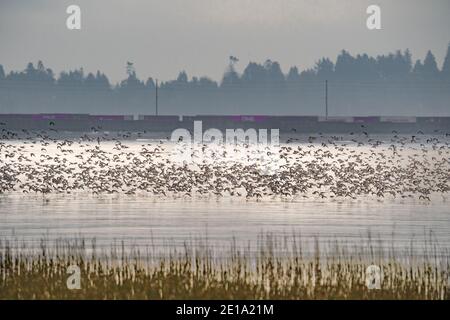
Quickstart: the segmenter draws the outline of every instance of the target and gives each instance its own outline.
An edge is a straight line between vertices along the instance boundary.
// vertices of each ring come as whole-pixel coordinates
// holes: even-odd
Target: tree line
[[[336,115],[382,115],[388,113],[402,115],[450,115],[450,44],[443,65],[439,67],[432,52],[428,51],[424,59],[413,62],[411,52],[407,50],[374,57],[364,54],[353,55],[343,49],[334,62],[328,58],[319,59],[313,68],[302,70],[292,66],[285,75],[278,62],[269,60],[262,63],[250,62],[241,73],[237,71],[238,58],[231,56],[223,78],[218,82],[206,77],[189,77],[185,71],[180,72],[176,79],[162,82],[158,84],[161,113],[166,114],[308,114],[314,115],[321,114],[324,96],[324,80],[329,82],[330,106]],[[15,112],[27,113],[42,112],[100,113],[125,114],[152,114],[155,106],[156,82],[152,77],[142,80],[138,77],[133,63],[127,62],[125,79],[114,85],[103,72],[86,73],[82,68],[63,72],[57,75],[40,61],[35,65],[30,62],[24,70],[6,72],[0,64],[0,113]]]

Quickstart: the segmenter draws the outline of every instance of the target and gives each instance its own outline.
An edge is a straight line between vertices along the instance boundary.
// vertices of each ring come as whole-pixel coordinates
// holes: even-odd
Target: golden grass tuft
[[[143,255],[137,250],[130,252],[114,248],[110,252],[101,254],[95,249],[95,244],[88,250],[83,239],[75,243],[59,242],[51,249],[42,244],[40,250],[34,250],[9,242],[0,242],[0,299],[246,299],[383,299],[448,299],[448,283],[449,269],[448,258],[428,257],[414,263],[398,258],[393,253],[387,256],[367,259],[357,252],[347,253],[344,249],[328,255],[320,254],[318,247],[309,258],[296,251],[281,255],[274,254],[273,248],[261,248],[255,256],[234,247],[217,259],[212,250],[187,248],[178,254],[174,249],[170,254],[159,256],[147,253]],[[380,266],[383,274],[382,290],[368,290],[365,284],[367,267],[373,264]],[[81,268],[81,290],[69,290],[66,285],[68,276],[67,267],[75,264]]]

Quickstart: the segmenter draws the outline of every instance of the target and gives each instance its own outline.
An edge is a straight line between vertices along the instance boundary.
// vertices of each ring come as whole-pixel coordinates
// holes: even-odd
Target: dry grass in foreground
[[[387,258],[365,259],[358,251],[350,255],[343,250],[333,255],[316,254],[310,258],[302,257],[301,253],[295,252],[278,258],[271,250],[262,250],[253,258],[235,249],[230,250],[228,258],[218,259],[208,250],[188,250],[157,258],[149,256],[148,251],[144,258],[137,250],[133,254],[119,253],[115,249],[106,255],[97,254],[95,250],[86,250],[83,240],[80,244],[57,244],[52,250],[44,247],[33,253],[23,247],[12,248],[9,242],[0,243],[0,299],[444,299],[448,298],[448,284],[449,266],[447,258],[437,264],[434,256],[417,263],[408,263],[392,254]],[[367,267],[373,264],[380,265],[383,275],[381,290],[368,290],[365,283]],[[81,290],[68,290],[66,283],[68,278],[67,269],[70,265],[78,265],[81,271]]]

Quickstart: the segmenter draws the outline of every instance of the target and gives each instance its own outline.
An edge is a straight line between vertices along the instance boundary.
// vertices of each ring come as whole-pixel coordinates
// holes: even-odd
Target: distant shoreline
[[[79,114],[0,114],[0,131],[43,130],[83,132],[123,131],[136,132],[170,132],[178,128],[193,129],[194,121],[202,121],[204,128],[233,129],[241,128],[246,129],[250,128],[261,129],[278,129],[282,132],[303,133],[309,133],[313,134],[320,133],[383,133],[414,134],[418,133],[429,134],[450,134],[450,117],[367,116],[341,117],[305,116],[278,116],[256,115],[217,115],[177,116],[167,115],[159,116],[141,115],[137,116],[129,115],[101,115]]]

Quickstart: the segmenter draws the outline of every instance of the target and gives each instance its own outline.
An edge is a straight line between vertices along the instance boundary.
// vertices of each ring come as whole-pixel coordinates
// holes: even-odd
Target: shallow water
[[[304,198],[300,196],[283,200],[278,197],[265,197],[261,200],[227,196],[221,197],[209,196],[204,198],[164,197],[148,194],[127,195],[122,193],[113,195],[85,193],[36,195],[32,193],[7,192],[0,195],[0,240],[18,240],[30,247],[39,247],[42,239],[51,243],[56,239],[96,239],[97,246],[105,248],[123,242],[128,247],[151,247],[162,252],[176,248],[183,248],[187,241],[197,246],[208,245],[220,252],[221,248],[228,248],[233,240],[240,247],[248,247],[250,252],[255,252],[264,235],[273,235],[279,239],[278,251],[288,250],[294,236],[312,247],[316,238],[324,248],[335,240],[345,244],[388,249],[393,248],[397,251],[413,251],[416,256],[435,250],[445,254],[450,247],[450,200],[448,192],[433,194],[430,201],[418,197],[402,198],[359,196],[355,198],[324,199],[310,194]],[[15,150],[14,157],[0,157],[0,164],[17,165],[17,153],[27,157],[34,151],[35,158],[50,163],[45,155],[56,155],[74,162],[73,166],[84,161],[91,154],[86,150],[94,148],[97,144],[95,140],[82,146],[77,142],[71,148],[75,153],[63,152],[57,148],[56,143],[50,143],[43,152],[38,143],[35,147],[30,139],[26,144],[21,140],[3,142]],[[439,150],[434,144],[425,142],[429,137],[425,136],[418,142],[409,144],[410,137],[395,138],[404,140],[398,149],[397,168],[415,159],[431,164],[441,162],[441,169],[448,165],[448,138],[440,136]],[[368,138],[357,138],[365,144],[358,145],[348,137],[339,143],[347,145],[347,151],[361,153],[365,162],[373,161],[370,151],[375,147],[368,145]],[[391,155],[392,136],[379,136],[371,139],[380,139],[384,144],[375,150]],[[128,146],[127,152],[138,153],[144,142],[140,139],[122,141]],[[109,140],[101,143],[101,148],[113,155],[115,143]],[[300,137],[296,142],[307,148],[311,143],[307,137]],[[147,143],[160,144],[157,140],[150,139]],[[314,145],[319,149],[322,143],[315,140]],[[315,160],[304,157],[304,161]],[[82,158],[75,158],[77,154]]]
[[[396,251],[414,250],[419,255],[426,251],[431,242],[439,245],[439,252],[450,248],[450,213],[448,199],[433,199],[433,203],[411,200],[349,200],[332,202],[317,200],[283,201],[279,200],[249,201],[236,199],[200,200],[165,199],[150,197],[124,196],[74,196],[66,195],[41,197],[37,196],[5,195],[0,197],[0,233],[2,239],[18,239],[38,248],[41,238],[46,240],[80,238],[90,239],[95,238],[99,247],[108,247],[113,243],[142,247],[151,246],[162,252],[167,248],[182,248],[186,242],[192,241],[199,245],[206,244],[217,249],[229,247],[232,238],[240,246],[249,245],[254,251],[260,234],[270,234],[289,237],[295,234],[308,244],[317,237],[322,244],[338,239],[349,244],[361,245],[368,242],[371,236],[373,246],[395,247]]]

